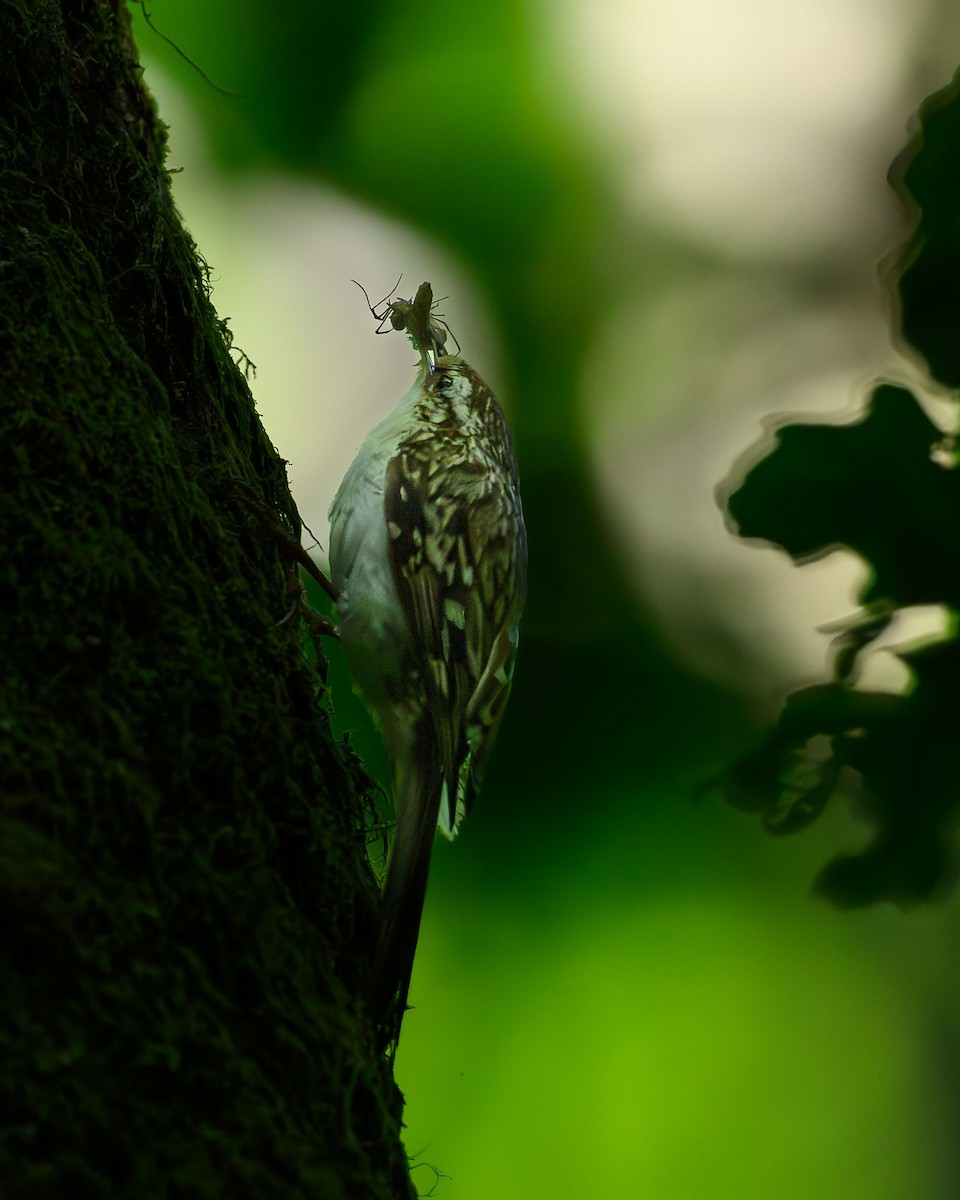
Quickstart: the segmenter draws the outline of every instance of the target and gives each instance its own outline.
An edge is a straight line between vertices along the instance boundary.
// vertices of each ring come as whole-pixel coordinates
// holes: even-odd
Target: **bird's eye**
[[[452,376],[445,374],[439,376],[435,386],[438,392],[448,392],[452,386],[453,383]]]

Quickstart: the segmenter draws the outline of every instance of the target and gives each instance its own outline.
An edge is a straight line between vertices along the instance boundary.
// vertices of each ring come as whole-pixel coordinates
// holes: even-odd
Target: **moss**
[[[6,959],[0,978],[0,1178],[5,1196],[393,1196],[409,1189],[399,1135],[399,1100],[359,999],[377,900],[364,849],[362,771],[331,735],[319,682],[307,664],[294,622],[280,624],[287,602],[278,550],[243,506],[238,484],[253,488],[292,532],[300,528],[281,461],[259,424],[249,390],[207,295],[205,268],[174,210],[163,162],[165,133],[141,84],[125,10],[113,1],[20,0],[0,16],[0,347],[4,387],[0,401],[0,636],[0,900]]]

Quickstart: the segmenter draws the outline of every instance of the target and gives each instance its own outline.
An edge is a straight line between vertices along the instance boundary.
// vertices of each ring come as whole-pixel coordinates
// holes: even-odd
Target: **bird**
[[[448,328],[434,315],[432,285],[423,283],[412,301],[394,300],[375,317],[406,333],[420,356],[415,381],[390,414],[367,435],[330,506],[329,563],[337,600],[340,636],[356,688],[382,730],[389,754],[396,823],[381,894],[381,925],[370,981],[370,1000],[378,1025],[396,1046],[407,1002],[436,830],[452,841],[477,796],[510,690],[526,591],[527,543],[512,436],[502,407],[480,375],[458,355],[445,354]]]

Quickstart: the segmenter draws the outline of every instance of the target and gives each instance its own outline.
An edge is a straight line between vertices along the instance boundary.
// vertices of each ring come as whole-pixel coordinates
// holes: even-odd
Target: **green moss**
[[[397,1096],[359,1000],[377,899],[364,850],[362,772],[331,736],[319,681],[306,662],[295,622],[285,622],[285,573],[276,547],[243,503],[241,485],[253,489],[291,531],[300,528],[281,461],[259,424],[248,387],[207,297],[205,270],[173,207],[163,162],[165,134],[139,81],[125,11],[104,0],[69,6],[34,1],[5,7],[0,27],[5,55],[0,131],[0,342],[4,386],[0,404],[0,636],[0,901],[6,960],[0,979],[0,1176],[5,1196],[387,1196],[406,1193]]]

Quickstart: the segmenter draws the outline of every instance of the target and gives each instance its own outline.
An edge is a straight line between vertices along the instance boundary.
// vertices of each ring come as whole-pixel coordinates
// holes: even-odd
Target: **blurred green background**
[[[884,177],[923,96],[947,82],[960,59],[957,7],[928,0],[550,0],[298,2],[153,0],[153,23],[230,96],[212,88],[132,9],[143,63],[169,132],[176,199],[212,272],[215,304],[258,371],[253,388],[267,431],[285,458],[301,513],[323,547],[327,506],[360,440],[410,385],[415,357],[402,336],[378,338],[354,278],[377,300],[403,275],[402,296],[428,278],[466,357],[496,388],[511,416],[520,460],[531,557],[531,588],[513,697],[481,802],[454,846],[439,843],[397,1067],[418,1187],[441,1197],[631,1196],[670,1200],[948,1199],[960,1194],[960,1038],[955,899],[905,914],[890,906],[843,914],[808,895],[823,862],[865,843],[869,831],[839,804],[802,835],[781,841],[696,790],[751,744],[790,688],[825,676],[828,639],[816,626],[850,615],[867,567],[847,553],[796,570],[785,555],[733,539],[714,495],[740,456],[755,460],[768,416],[852,413],[879,375],[917,383],[915,367],[897,354],[877,265],[910,228]],[[333,704],[371,768],[385,778],[382,749],[334,660]],[[902,689],[907,671],[881,644],[863,685]],[[931,626],[922,612],[898,627],[902,638]]]

